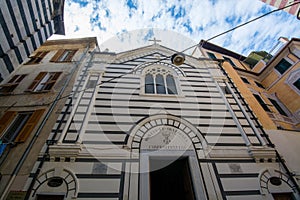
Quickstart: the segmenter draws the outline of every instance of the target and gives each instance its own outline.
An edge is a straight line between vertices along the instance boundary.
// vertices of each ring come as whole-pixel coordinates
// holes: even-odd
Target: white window
[[[147,68],[144,72],[145,76],[144,77],[144,93],[147,94],[158,94],[177,95],[178,93],[178,88],[176,83],[176,79],[177,79],[174,75],[171,70],[163,67],[153,67],[151,68]]]

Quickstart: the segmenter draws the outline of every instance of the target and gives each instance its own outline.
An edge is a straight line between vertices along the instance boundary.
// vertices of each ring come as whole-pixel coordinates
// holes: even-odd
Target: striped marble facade
[[[1,3],[0,13],[1,33],[1,43],[0,41],[1,48],[0,55],[1,53],[0,66],[1,64],[0,73],[0,82],[4,79],[24,61],[41,45],[53,34],[64,34],[64,29],[60,24],[55,22],[62,20],[63,10],[63,0],[39,0],[41,1],[28,0],[24,1],[20,0],[3,0]],[[57,18],[57,21],[53,20]]]
[[[40,195],[64,195],[66,199],[81,199],[122,200],[149,199],[149,178],[147,174],[148,163],[154,149],[154,155],[169,158],[170,156],[187,157],[189,160],[196,199],[272,199],[272,192],[293,192],[293,186],[287,178],[281,186],[270,186],[269,178],[275,176],[284,177],[285,173],[276,159],[275,151],[266,145],[265,134],[256,118],[236,89],[234,83],[220,70],[217,62],[207,59],[186,58],[185,64],[178,66],[172,65],[168,57],[175,52],[157,44],[146,47],[118,54],[105,52],[93,52],[91,58],[85,65],[78,77],[73,92],[69,97],[45,145],[27,182],[26,190],[31,190],[30,198],[34,199]],[[144,94],[143,77],[143,70],[150,66],[156,66],[172,70],[177,79],[178,95],[154,95]],[[174,137],[174,144],[151,139],[151,131],[158,129],[162,130],[166,127],[175,132]],[[64,180],[61,186],[50,187],[49,182],[53,177],[59,177]],[[160,145],[164,143],[168,144],[165,148]]]

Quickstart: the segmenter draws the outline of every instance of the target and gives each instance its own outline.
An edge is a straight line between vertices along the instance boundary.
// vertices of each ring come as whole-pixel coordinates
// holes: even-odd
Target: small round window
[[[53,177],[49,179],[47,183],[48,186],[51,187],[58,187],[62,185],[63,183],[63,178],[59,177]]]

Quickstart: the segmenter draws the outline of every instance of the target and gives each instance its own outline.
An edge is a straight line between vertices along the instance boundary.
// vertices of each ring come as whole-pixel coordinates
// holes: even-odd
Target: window
[[[61,73],[62,72],[40,72],[34,80],[27,90],[27,91],[36,92],[45,92],[51,90],[51,89],[59,77]]]
[[[265,89],[265,88],[262,84],[255,81],[256,85],[261,88]]]
[[[293,83],[293,84],[300,92],[300,77],[298,80]]]
[[[269,98],[270,101],[281,115],[288,116],[287,114],[281,107],[277,102],[276,100]]]
[[[274,68],[281,74],[282,74],[288,70],[292,65],[292,64],[288,62],[288,61],[283,58]]]
[[[236,66],[232,60],[230,58],[223,56],[224,60],[229,62],[233,67],[237,67]]]
[[[174,77],[168,69],[160,68],[151,68],[146,71],[145,80],[145,93],[148,94],[170,94],[168,95],[178,94],[176,83]]]
[[[25,77],[26,75],[22,74],[24,75],[16,75],[14,76],[5,84],[0,85],[0,93],[3,94],[9,93],[13,92],[13,91]]]
[[[207,52],[207,54],[209,57],[209,58],[213,59],[217,59],[215,55],[213,53],[209,52]]]
[[[23,142],[27,139],[31,132],[32,131],[42,115],[44,111],[45,110],[35,110],[37,111],[20,112],[12,111],[8,111],[4,114],[0,120],[0,129],[1,139],[4,143],[19,142]]]
[[[240,78],[242,79],[244,83],[250,84],[247,78],[243,77]]]
[[[255,94],[253,94],[256,99],[263,108],[265,111],[270,112],[271,112],[267,105],[259,95]]]
[[[77,50],[78,49],[68,49],[66,50],[62,49],[58,51],[53,57],[50,61],[53,62],[71,62],[73,57],[75,54]]]
[[[50,52],[48,51],[40,51],[42,52],[37,52],[34,56],[30,57],[30,60],[25,64],[36,64],[40,63],[45,56]]]

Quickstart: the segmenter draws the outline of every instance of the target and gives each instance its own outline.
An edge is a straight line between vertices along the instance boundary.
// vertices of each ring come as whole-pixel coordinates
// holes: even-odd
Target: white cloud
[[[152,43],[143,40],[150,29],[154,28],[154,37],[163,40],[161,44],[171,48],[180,48],[178,50],[184,49],[198,42],[202,39],[208,39],[233,27],[261,15],[265,12],[272,9],[258,0],[224,0],[212,1],[206,0],[196,1],[188,0],[184,1],[176,0],[165,0],[149,1],[145,0],[135,1],[131,1],[137,6],[137,10],[128,8],[126,0],[85,0],[87,6],[81,7],[79,3],[74,3],[70,0],[65,5],[65,10],[64,14],[67,37],[78,37],[97,36],[99,44],[104,43],[110,49],[116,51],[127,50],[150,44]],[[251,23],[228,34],[217,38],[211,41],[211,42],[237,52],[246,55],[253,50],[270,50],[280,36],[290,37],[300,37],[300,21],[296,17],[283,12],[276,12],[255,22]],[[113,45],[106,41],[117,34],[131,41],[125,42],[122,48],[116,49]],[[186,14],[176,19],[168,10],[175,6],[174,11],[175,14],[180,11],[179,6],[183,9]],[[97,17],[101,24],[101,28],[91,26],[90,17]],[[131,36],[125,36],[119,33],[133,31]],[[189,41],[188,44],[184,43],[185,39]],[[106,48],[101,44],[101,49]],[[194,32],[189,32],[190,28]]]

